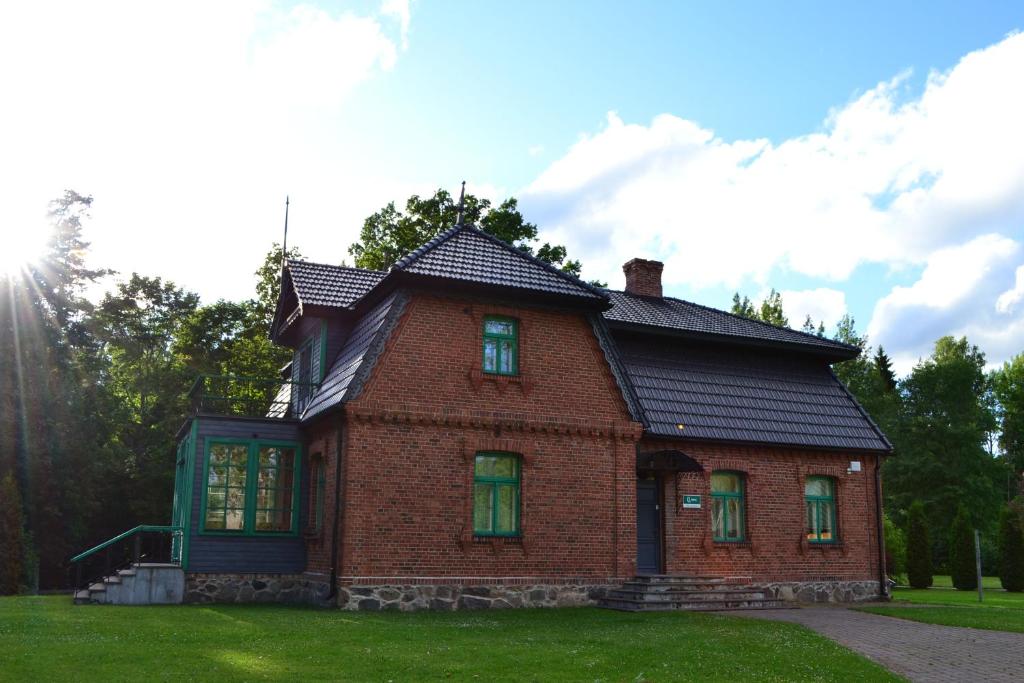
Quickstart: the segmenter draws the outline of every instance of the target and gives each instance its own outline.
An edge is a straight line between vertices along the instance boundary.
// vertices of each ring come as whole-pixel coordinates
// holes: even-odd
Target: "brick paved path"
[[[806,607],[801,609],[743,611],[731,612],[739,616],[786,621],[801,624],[869,658],[912,681],[933,682],[1024,682],[1024,634],[927,624],[835,607]]]

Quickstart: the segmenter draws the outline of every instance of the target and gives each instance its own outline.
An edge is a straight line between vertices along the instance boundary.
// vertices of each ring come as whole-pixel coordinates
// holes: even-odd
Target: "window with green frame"
[[[805,484],[806,538],[811,543],[835,543],[838,539],[836,528],[836,508],[834,480],[829,477],[819,476],[807,477]]]
[[[203,493],[203,532],[252,534],[267,533],[294,533],[296,529],[296,510],[298,494],[298,447],[293,444],[278,444],[250,441],[214,441],[208,446],[206,462],[206,486]]]
[[[745,540],[745,518],[744,483],[742,475],[736,472],[718,471],[711,474],[711,499],[712,531],[713,541],[737,542]]]
[[[310,495],[308,528],[311,533],[319,533],[322,529],[324,514],[324,503],[326,480],[326,475],[324,461],[322,455],[318,453],[310,457]]]
[[[516,375],[518,371],[518,326],[516,321],[510,318],[489,316],[484,319],[483,342],[483,372],[505,375]]]
[[[502,453],[477,453],[474,464],[473,517],[474,536],[518,536],[520,532],[519,524],[520,512],[520,459],[517,455]]]

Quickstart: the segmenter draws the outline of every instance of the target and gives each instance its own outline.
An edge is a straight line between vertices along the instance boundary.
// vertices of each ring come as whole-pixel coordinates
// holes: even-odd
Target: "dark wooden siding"
[[[258,439],[303,442],[297,423],[275,420],[213,418],[199,418],[192,506],[192,519],[189,531],[190,541],[189,571],[239,573],[295,573],[304,571],[306,562],[304,542],[300,533],[306,524],[306,508],[308,465],[307,454],[303,452],[300,473],[299,520],[300,535],[296,537],[258,537],[248,536],[230,537],[199,534],[202,523],[202,494],[205,483],[203,479],[207,440],[211,438]]]

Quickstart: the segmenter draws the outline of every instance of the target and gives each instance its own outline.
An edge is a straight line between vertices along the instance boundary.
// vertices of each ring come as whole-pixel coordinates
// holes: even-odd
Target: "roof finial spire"
[[[284,233],[282,247],[281,268],[283,273],[287,256],[287,245],[288,223],[288,219],[290,199],[288,195],[286,195],[286,207],[284,223]]]
[[[464,208],[465,186],[465,181],[463,180],[461,184],[461,190],[459,203],[458,208],[457,227],[462,227],[464,220]]]

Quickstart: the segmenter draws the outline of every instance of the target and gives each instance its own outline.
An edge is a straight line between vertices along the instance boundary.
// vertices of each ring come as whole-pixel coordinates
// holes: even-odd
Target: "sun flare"
[[[37,229],[20,230],[6,229],[0,238],[0,276],[16,274],[39,260],[45,252],[47,233],[45,228],[41,227]]]

